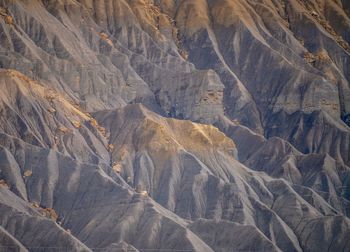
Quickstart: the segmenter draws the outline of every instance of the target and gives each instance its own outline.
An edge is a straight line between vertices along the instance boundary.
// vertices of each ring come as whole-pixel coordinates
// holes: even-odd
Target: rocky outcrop
[[[71,251],[135,251],[152,250],[224,251],[243,250],[278,251],[349,251],[350,214],[349,121],[350,116],[349,53],[350,6],[347,1],[197,0],[193,1],[153,0],[102,0],[16,1],[0,1],[0,246],[7,251],[37,251],[54,247]]]
[[[223,224],[231,234],[235,224],[255,226],[258,233],[271,239],[275,245],[269,249],[289,251],[309,250],[308,239],[298,222],[304,223],[317,219],[322,222],[327,220],[326,216],[333,216],[335,221],[339,214],[348,215],[348,199],[342,198],[348,186],[346,180],[341,179],[349,170],[345,166],[338,174],[335,160],[329,157],[324,159],[318,154],[307,156],[302,154],[285,141],[273,138],[263,142],[245,162],[247,166],[259,171],[263,171],[276,178],[283,178],[287,180],[274,180],[261,173],[253,172],[237,161],[236,148],[232,141],[217,129],[203,125],[196,125],[190,122],[162,118],[140,105],[131,105],[117,111],[101,111],[94,115],[110,134],[110,140],[115,148],[112,154],[114,169],[135,190],[148,195],[165,207],[183,218],[196,221],[200,218],[212,220],[224,220],[231,224]],[[228,247],[216,247],[225,236],[221,237],[212,233],[201,233],[208,228],[199,224],[193,224],[198,235],[215,250],[230,251]],[[239,243],[247,250],[251,244],[247,239],[247,243]],[[233,244],[223,243],[228,246],[239,247],[233,239]],[[348,223],[347,217],[342,217],[341,222]],[[211,225],[222,225],[212,221]],[[328,181],[321,184],[325,177]],[[325,170],[317,171],[323,166]],[[246,228],[239,226],[240,230]],[[255,242],[252,246],[258,246]]]
[[[106,174],[108,167],[96,166],[77,162],[68,157],[53,151],[49,152],[41,148],[34,148],[30,145],[22,143],[23,149],[19,148],[13,153],[9,153],[13,160],[12,166],[3,167],[2,173],[6,173],[8,169],[18,169],[16,180],[25,184],[26,200],[20,199],[21,195],[16,196],[6,188],[2,189],[3,204],[7,205],[2,212],[2,226],[16,238],[19,242],[27,247],[34,247],[43,248],[52,246],[65,247],[63,239],[72,239],[72,235],[91,248],[112,248],[122,240],[140,248],[179,249],[189,249],[199,251],[212,251],[209,247],[190,231],[186,227],[187,223],[172,213],[162,208],[149,197],[134,191],[116,175],[111,177]],[[57,214],[57,223],[40,215],[38,210],[52,208]],[[26,211],[26,216],[11,217],[14,213],[6,208],[16,208],[15,202],[19,202]],[[21,176],[22,167],[18,164],[19,160],[25,161],[26,169],[33,171],[30,177]],[[21,230],[28,234],[24,236],[15,229],[16,225],[10,223],[22,222]],[[10,189],[15,188],[17,184],[4,176]],[[45,235],[30,229],[30,227],[41,230]],[[56,237],[58,231],[65,235],[61,238]],[[47,232],[52,225],[52,233]],[[25,153],[25,157],[16,153]],[[34,222],[43,222],[42,226]],[[73,247],[70,250],[81,250]],[[49,165],[44,165],[46,160]],[[38,162],[43,165],[38,166]]]
[[[38,250],[41,248],[51,249],[64,248],[75,251],[91,251],[72,235],[54,222],[42,216],[37,210],[30,207],[29,203],[22,200],[7,189],[0,188],[0,199],[1,225],[3,228],[3,238],[6,234],[7,239],[11,239],[11,243],[4,239],[1,245],[3,251],[13,251],[18,248],[21,251],[33,251]]]
[[[0,126],[1,132],[15,137],[21,139],[27,143],[44,148],[56,150],[63,153],[85,162],[97,163],[101,161],[109,162],[109,155],[106,149],[107,141],[103,135],[103,130],[89,114],[82,111],[79,106],[69,99],[65,98],[65,95],[50,88],[14,70],[0,70],[0,87],[2,91],[0,98],[0,110],[1,118]]]

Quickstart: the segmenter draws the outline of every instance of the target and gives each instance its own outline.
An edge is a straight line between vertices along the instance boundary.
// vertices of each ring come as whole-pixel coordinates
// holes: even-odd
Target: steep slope
[[[82,120],[80,130],[84,128],[89,134],[93,134],[85,124],[93,120],[56,93],[54,100],[51,105],[58,109],[53,113],[46,112],[50,103],[42,96],[48,93],[42,85],[14,71],[1,71],[3,95],[1,102],[7,121],[3,123],[0,135],[1,193],[1,224],[7,237],[17,246],[24,249],[57,247],[77,251],[90,251],[86,246],[93,248],[108,248],[128,247],[121,242],[125,241],[141,248],[187,249],[199,251],[211,251],[211,249],[187,228],[187,222],[161,207],[150,198],[134,191],[116,174],[109,176],[105,173],[113,173],[112,169],[106,161],[94,153],[84,152],[82,142],[80,147],[67,145],[88,137],[80,135],[80,131],[69,125],[69,118]],[[75,139],[64,143],[74,150],[82,150],[73,158],[63,150],[45,145],[45,141],[34,130],[39,123],[46,125],[48,134],[55,133],[56,123],[52,128],[49,120],[69,126]],[[107,139],[101,134],[96,134],[99,143],[97,151],[107,152],[107,148],[102,143]],[[78,154],[82,157],[93,155],[95,159],[89,160],[81,159]],[[18,133],[28,133],[31,137],[26,138]],[[31,111],[37,112],[36,116],[28,116]],[[107,222],[102,221],[109,215]],[[145,230],[154,230],[153,234]],[[15,131],[10,129],[24,129]],[[30,141],[36,137],[37,141]],[[114,223],[112,230],[110,223]],[[172,234],[167,236],[171,229]],[[21,127],[17,126],[19,120]],[[17,137],[23,137],[24,141]],[[80,241],[72,236],[76,236]]]
[[[7,134],[21,139],[30,144],[50,149],[56,149],[61,152],[83,161],[94,163],[101,161],[109,162],[109,155],[106,149],[106,141],[102,134],[104,132],[87,113],[82,112],[80,108],[71,101],[65,99],[63,95],[45,86],[41,83],[35,81],[14,70],[0,70],[0,87],[2,91],[0,98],[0,106],[1,120],[0,125],[1,131]]]
[[[221,113],[233,119],[270,138],[275,122],[284,119],[294,123],[291,127],[295,127],[297,122],[292,118],[295,111],[306,116],[320,110],[339,123],[348,121],[349,107],[349,52],[345,34],[349,27],[349,18],[342,8],[342,3],[290,1],[204,1],[119,1],[105,0],[76,2],[50,1],[12,2],[2,8],[11,18],[11,24],[2,18],[2,50],[1,65],[6,68],[15,68],[30,76],[42,78],[58,89],[63,89],[85,109],[91,111],[122,106],[127,103],[142,102],[155,111],[169,116],[213,123]],[[289,141],[291,132],[276,135]],[[30,28],[25,20],[30,17],[33,23]],[[15,63],[15,57],[21,57],[21,64]],[[341,20],[341,26],[336,26],[337,20]],[[304,151],[307,146],[301,146],[299,150]],[[340,147],[339,143],[330,143]],[[341,157],[346,163],[347,157]]]
[[[221,102],[223,86],[220,80],[214,72],[209,70],[197,71],[193,65],[185,61],[172,48],[166,48],[168,43],[156,42],[140,27],[132,11],[126,2],[98,1],[93,4],[86,1],[83,5],[76,2],[69,4],[62,1],[50,1],[42,3],[41,1],[10,2],[5,8],[13,15],[13,20],[19,20],[12,26],[2,20],[2,50],[7,53],[2,56],[1,65],[6,68],[15,68],[28,75],[38,77],[49,81],[56,89],[65,91],[73,98],[78,100],[83,108],[90,111],[106,108],[119,107],[131,102],[141,101],[157,111],[160,105],[164,113],[174,116],[207,120],[211,120],[214,115],[223,111]],[[19,64],[11,59],[19,57],[23,63]],[[204,100],[206,96],[213,94],[215,99]],[[33,23],[29,26],[25,19],[31,19]],[[111,6],[110,13],[106,12],[106,6]],[[91,5],[97,8],[88,9]],[[169,85],[162,85],[167,81]],[[30,53],[20,53],[26,51]]]
[[[70,250],[79,251],[91,251],[68,232],[52,221],[44,217],[36,210],[30,207],[28,203],[24,202],[8,190],[7,190],[2,187],[0,190],[0,195],[1,205],[0,209],[2,218],[1,219],[1,224],[6,230],[2,231],[14,240],[13,244],[6,242],[1,243],[1,247],[3,251],[13,251],[18,248],[21,251],[31,251],[41,247],[46,247],[54,249],[61,247],[65,247]]]
[[[65,246],[71,251],[86,251],[103,249],[107,251],[179,250],[200,251],[229,251],[246,250],[277,251],[349,251],[350,221],[350,120],[350,46],[350,6],[346,0],[192,0],[3,0],[0,4],[0,246],[23,251]]]
[[[61,230],[54,221],[70,232],[62,231],[67,239],[75,239],[70,233],[90,248],[112,248],[125,241],[137,248],[191,249],[197,251],[208,251],[219,249],[222,239],[240,224],[240,229],[246,229],[255,234],[254,242],[274,250],[297,251],[312,249],[313,244],[308,242],[309,232],[314,227],[309,220],[317,219],[317,228],[322,229],[325,224],[333,226],[330,232],[321,233],[313,239],[324,240],[325,246],[343,246],[346,239],[340,238],[339,244],[333,244],[332,237],[326,239],[335,229],[340,230],[339,237],[346,236],[349,231],[347,218],[338,216],[338,211],[334,210],[332,201],[327,202],[312,189],[307,192],[294,189],[283,180],[274,180],[263,174],[253,172],[237,161],[237,150],[233,141],[213,126],[161,117],[138,104],[114,111],[100,111],[93,115],[105,129],[104,135],[96,136],[110,141],[104,145],[110,147],[111,164],[104,161],[95,164],[82,163],[79,158],[72,159],[68,154],[41,144],[18,139],[17,131],[1,132],[1,178],[4,183],[3,203],[11,208],[19,208],[11,202],[18,202],[30,210],[26,214],[29,224],[38,211],[52,221],[41,217],[55,229]],[[3,71],[3,77],[6,81],[7,95],[3,97],[3,102],[21,115],[22,125],[30,125],[34,117],[26,116],[26,111],[46,111],[48,105],[42,97],[44,88],[39,82],[35,83],[15,71]],[[51,115],[53,121],[88,116],[83,112],[75,108],[63,97],[55,95],[60,110]],[[11,236],[26,247],[38,246],[31,240],[40,238],[40,233],[28,230],[33,238],[22,237],[11,225],[7,218],[2,218],[2,225]],[[219,220],[227,222],[215,240],[209,240],[204,232],[206,225],[211,225]],[[239,242],[235,240],[221,250],[229,251],[232,246],[238,249],[251,249],[251,241]],[[20,103],[8,102],[19,96],[22,101],[29,101],[25,109],[20,109]],[[49,232],[40,247],[52,243]],[[23,222],[23,229],[27,231],[27,222],[23,219],[13,220],[10,214],[9,220]],[[304,200],[310,191],[315,195],[311,201]],[[198,218],[205,218],[215,222],[201,222]],[[5,130],[13,125],[10,120],[5,125]],[[302,225],[294,225],[302,218]],[[290,207],[284,208],[287,201]],[[166,230],[172,231],[169,237]],[[8,214],[4,209],[3,217]],[[17,195],[10,193],[8,188]]]
[[[212,126],[196,125],[190,122],[162,118],[140,105],[131,105],[116,111],[101,111],[94,115],[110,134],[110,142],[115,148],[112,153],[113,168],[130,186],[142,193],[147,194],[171,211],[186,219],[196,220],[200,218],[229,221],[246,225],[240,229],[251,228],[264,236],[256,239],[265,242],[265,236],[283,251],[314,250],[308,239],[309,232],[314,226],[313,221],[317,219],[317,227],[322,228],[331,219],[335,229],[343,225],[344,241],[347,234],[349,222],[348,218],[337,216],[341,214],[348,215],[349,200],[341,197],[350,188],[347,179],[342,180],[344,174],[348,175],[350,170],[346,167],[337,174],[333,174],[337,167],[325,164],[327,182],[320,185],[316,177],[325,171],[317,171],[321,166],[318,158],[306,157],[297,164],[294,171],[299,177],[299,181],[290,180],[288,176],[291,172],[284,176],[289,180],[289,184],[284,180],[274,180],[261,173],[253,172],[238,162],[235,145],[229,138]],[[267,153],[260,153],[267,148],[263,146],[245,163],[258,170],[264,163],[259,160]],[[272,139],[268,142],[274,149],[267,156],[276,162],[274,155],[284,158],[288,155],[275,152],[282,147]],[[345,246],[343,242],[332,245],[332,240],[327,239],[326,234],[319,232],[320,237],[315,239],[324,240],[325,246]],[[272,169],[276,174],[265,171],[275,177],[282,177],[277,169],[285,165],[272,163],[266,166]],[[205,234],[206,224],[194,225],[200,237]],[[220,239],[225,239],[225,230],[223,236],[209,242],[214,248],[219,249]],[[235,238],[233,243],[237,249],[244,244],[244,248],[249,249],[249,240],[235,244]],[[234,230],[235,224],[228,224],[224,229]],[[303,154],[294,149],[296,159]],[[310,173],[308,166],[315,167]],[[316,178],[310,180],[310,175]],[[340,187],[344,191],[338,191]],[[330,162],[335,162],[330,158]]]
[[[134,192],[120,179],[118,185],[118,178],[113,179],[107,175],[102,167],[77,162],[52,150],[49,154],[47,150],[35,147],[14,139],[13,142],[19,141],[17,152],[25,153],[25,156],[8,152],[8,156],[12,161],[8,166],[4,166],[2,172],[5,173],[9,170],[18,171],[14,181],[24,181],[27,201],[22,204],[31,209],[30,204],[40,209],[53,209],[57,215],[57,223],[67,230],[66,236],[74,235],[87,246],[93,248],[104,248],[123,241],[131,243],[137,247],[143,248],[176,249],[187,249],[199,251],[211,251],[209,247],[186,228],[186,222],[168,211],[164,210],[150,199]],[[24,222],[25,217],[18,217],[16,221],[23,223],[23,230],[27,235],[31,234],[34,238],[23,236],[15,229],[11,228],[11,223],[6,218],[2,218],[2,226],[22,243],[29,247],[34,246],[33,239],[38,239],[38,247],[50,247],[53,241],[58,242],[57,247],[64,247],[58,238],[49,234],[43,237],[39,233],[29,229],[33,224]],[[18,164],[18,160],[25,160],[26,168],[33,172],[30,176],[22,178],[23,167]],[[4,201],[13,208],[13,201],[5,192]],[[38,165],[38,161],[42,161],[47,160],[49,171],[45,171],[46,166]],[[5,181],[9,181],[10,188],[14,188],[13,182],[5,177]],[[57,226],[53,221],[46,220],[50,225]],[[2,147],[3,151],[9,152],[7,147]],[[29,212],[29,219],[34,214]],[[6,216],[5,210],[2,216]],[[44,227],[42,231],[48,231]]]
[[[309,154],[303,154],[286,141],[278,137],[274,137],[267,139],[250,131],[251,130],[226,120],[221,120],[217,125],[231,137],[235,141],[239,154],[239,160],[249,168],[258,171],[263,171],[273,177],[278,178],[282,178],[293,184],[293,188],[300,193],[309,202],[317,196],[309,188],[315,190],[324,200],[328,202],[338,211],[349,216],[349,174],[350,168],[327,154],[319,154],[315,153]],[[326,212],[321,209],[320,212]],[[333,208],[330,212],[334,212]]]

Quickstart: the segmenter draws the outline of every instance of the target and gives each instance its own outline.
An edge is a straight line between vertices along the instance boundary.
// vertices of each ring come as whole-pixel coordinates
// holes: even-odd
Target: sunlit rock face
[[[7,251],[47,251],[52,248],[74,251],[143,251],[152,249],[158,251],[350,251],[350,84],[350,3],[344,0],[108,0],[0,0],[0,247]]]

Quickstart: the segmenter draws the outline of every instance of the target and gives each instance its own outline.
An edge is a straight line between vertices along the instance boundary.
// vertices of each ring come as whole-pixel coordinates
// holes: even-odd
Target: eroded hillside
[[[344,0],[124,0],[2,0],[0,6],[0,246],[6,251],[40,251],[63,247],[71,251],[142,251],[146,250],[163,251],[350,251],[350,84],[350,4]]]

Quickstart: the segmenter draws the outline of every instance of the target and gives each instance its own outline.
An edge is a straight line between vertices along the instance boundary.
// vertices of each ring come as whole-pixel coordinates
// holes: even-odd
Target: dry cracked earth
[[[198,252],[277,251],[350,251],[350,1],[346,0],[0,0],[0,251],[194,251]]]

